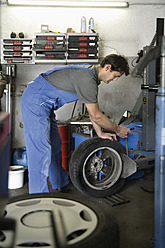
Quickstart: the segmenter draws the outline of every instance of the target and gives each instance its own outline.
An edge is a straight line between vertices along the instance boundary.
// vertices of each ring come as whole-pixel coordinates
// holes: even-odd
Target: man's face
[[[104,72],[102,74],[101,81],[105,82],[107,84],[112,81],[116,82],[118,79],[118,78],[122,76],[122,73],[117,71],[112,71],[111,69],[111,65],[105,65],[104,70]]]

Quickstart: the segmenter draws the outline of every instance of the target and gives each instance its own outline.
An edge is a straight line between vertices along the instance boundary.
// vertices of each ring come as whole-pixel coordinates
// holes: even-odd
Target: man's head
[[[117,79],[125,73],[126,76],[129,75],[129,66],[126,58],[120,55],[112,54],[107,56],[106,56],[102,61],[99,66],[99,79],[104,82],[107,83],[108,83],[111,81],[117,81]]]
[[[100,64],[102,68],[106,65],[111,65],[111,70],[113,71],[117,71],[121,73],[122,74],[126,73],[125,74],[126,76],[129,75],[129,66],[127,60],[124,56],[113,54],[109,54],[111,55],[106,56],[102,61]]]

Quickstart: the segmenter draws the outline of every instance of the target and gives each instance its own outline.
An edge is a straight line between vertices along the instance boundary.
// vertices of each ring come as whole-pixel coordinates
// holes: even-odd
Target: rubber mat
[[[129,203],[131,201],[122,195],[117,193],[108,197],[104,198],[105,202],[109,203],[112,207],[117,206],[123,204]]]

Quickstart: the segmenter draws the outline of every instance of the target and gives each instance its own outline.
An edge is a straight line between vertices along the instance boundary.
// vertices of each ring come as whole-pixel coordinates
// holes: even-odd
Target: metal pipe
[[[11,80],[8,85],[8,96],[9,94],[8,103],[8,111],[11,115]]]
[[[161,60],[160,65],[162,69],[161,72],[161,79],[160,84],[161,82],[161,88],[165,88],[165,69],[162,68],[165,68],[165,57],[162,57]]]
[[[165,191],[165,37],[162,37],[161,52],[161,59],[160,63],[161,67],[161,72],[160,87],[156,96],[156,132],[155,137],[156,141],[155,150],[155,230],[154,247],[157,248],[164,248],[165,246]]]
[[[165,186],[165,105],[164,107],[165,99],[165,88],[159,88],[158,93],[156,97],[156,137],[155,156],[155,248],[164,248],[165,246],[165,216],[165,192],[164,194]]]
[[[162,37],[161,53],[160,68],[161,79],[160,86],[161,88],[165,88],[165,36]]]
[[[6,90],[4,90],[4,91],[6,95],[5,99],[6,101],[6,112],[8,112],[8,84],[6,84]]]
[[[11,110],[12,112],[11,107],[11,89],[12,79],[14,75],[15,77],[15,65],[7,65],[6,68],[6,74],[8,79],[7,82],[8,80],[7,84],[6,97],[7,102],[6,103],[6,112],[9,112],[11,115]]]

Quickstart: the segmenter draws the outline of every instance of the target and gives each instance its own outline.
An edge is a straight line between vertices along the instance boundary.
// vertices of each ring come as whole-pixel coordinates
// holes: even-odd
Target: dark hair
[[[125,73],[126,76],[129,75],[129,67],[127,59],[123,56],[114,54],[109,54],[111,55],[108,55],[104,58],[100,64],[102,68],[106,65],[109,64],[111,65],[111,70],[113,71],[117,71],[123,73]]]

